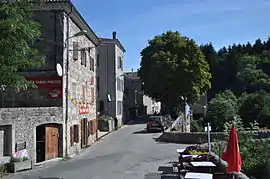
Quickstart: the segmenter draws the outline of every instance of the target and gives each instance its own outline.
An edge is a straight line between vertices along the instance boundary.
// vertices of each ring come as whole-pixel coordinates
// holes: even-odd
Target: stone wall
[[[164,132],[160,137],[156,139],[157,141],[162,142],[174,143],[189,144],[199,144],[207,142],[207,135],[206,133],[202,133],[196,132],[192,133],[172,132]],[[270,131],[257,131],[259,132],[253,131],[255,132],[249,132],[241,133],[240,132],[239,137],[248,133],[253,135],[252,136],[256,139],[266,138],[270,138]],[[213,141],[217,140],[222,141],[227,140],[228,135],[224,132],[211,132],[211,141]]]
[[[73,37],[72,36],[82,30],[78,26],[71,18],[66,15],[63,22],[64,30],[64,40],[66,37],[67,29],[69,32],[69,36],[72,37],[68,40],[69,46],[69,73],[68,96],[69,100],[68,107],[69,108],[68,113],[67,139],[68,153],[69,157],[74,155],[81,150],[81,127],[80,123],[82,119],[86,118],[88,122],[96,119],[96,47],[90,39],[83,35],[84,36]],[[79,143],[70,147],[70,127],[74,125],[79,125]],[[80,114],[79,109],[82,102],[86,102],[89,110],[87,114]],[[79,48],[78,54],[78,58],[76,61],[73,57],[73,53],[75,52],[73,48],[73,42],[78,42]],[[88,145],[90,145],[95,141],[96,137],[96,133],[88,136]],[[86,65],[82,65],[82,60],[81,56],[83,51],[87,52],[86,53]],[[94,61],[94,70],[90,69],[91,62],[90,56]],[[88,48],[91,47],[91,51],[85,50],[82,48]],[[63,105],[65,109],[65,105],[65,97],[64,95]],[[66,82],[64,77],[63,83],[64,88]],[[91,78],[93,78],[95,82],[91,83]],[[66,48],[63,53],[66,54]],[[64,69],[64,73],[66,73],[65,68]],[[66,27],[69,26],[69,29]],[[66,64],[62,65],[65,66]],[[90,92],[93,91],[94,93]]]
[[[19,143],[26,142],[26,149],[28,150],[29,154],[33,160],[34,163],[36,163],[36,127],[43,124],[47,124],[54,123],[63,125],[63,108],[59,107],[44,107],[42,108],[0,108],[0,126],[8,125],[12,125],[12,140],[9,142],[12,142],[12,152],[16,151],[15,150],[15,143]],[[59,139],[62,144],[63,139],[63,135]]]

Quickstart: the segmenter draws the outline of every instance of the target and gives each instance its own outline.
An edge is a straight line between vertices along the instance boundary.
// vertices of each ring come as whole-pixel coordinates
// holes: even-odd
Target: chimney
[[[117,39],[116,36],[117,36],[117,32],[115,31],[113,31],[112,36],[113,34],[113,39]]]

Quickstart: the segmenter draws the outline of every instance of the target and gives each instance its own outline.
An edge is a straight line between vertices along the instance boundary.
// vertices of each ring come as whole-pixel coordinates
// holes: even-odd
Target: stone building
[[[140,116],[148,114],[152,114],[155,112],[159,113],[161,109],[161,103],[156,101],[145,95],[144,94],[142,88],[142,83],[137,73],[138,72],[126,72],[124,75],[124,83],[125,88],[124,99],[124,107],[125,115],[124,115],[126,120],[130,119],[134,119],[136,116]]]
[[[32,158],[34,163],[38,163],[43,161],[65,156],[72,156],[84,148],[92,144],[96,139],[97,132],[96,109],[96,49],[100,42],[99,38],[95,34],[74,6],[69,0],[59,0],[57,1],[49,0],[40,7],[35,9],[34,19],[40,23],[42,28],[42,34],[36,46],[46,57],[45,65],[39,69],[28,69],[21,72],[28,79],[37,85],[37,89],[32,89],[16,94],[10,90],[2,91],[0,96],[0,141],[4,141],[0,148],[0,155],[9,156],[16,151],[26,148]],[[59,67],[57,73],[56,64],[62,65],[63,75],[59,75]]]
[[[123,45],[121,43],[117,38],[116,32],[113,32],[113,39],[104,38],[100,38],[101,42],[98,48],[98,89],[98,110],[102,116],[103,114],[118,118],[119,125],[122,124],[123,112],[123,103],[124,81],[123,73],[124,54],[125,50]]]

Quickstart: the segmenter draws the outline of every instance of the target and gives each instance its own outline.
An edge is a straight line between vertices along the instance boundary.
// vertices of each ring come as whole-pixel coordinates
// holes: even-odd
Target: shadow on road
[[[146,124],[148,120],[149,117],[147,116],[141,116],[143,117],[139,117],[133,120],[127,122],[126,125],[135,125]]]
[[[158,171],[163,171],[161,172],[168,174],[166,173],[172,174],[173,172],[173,168],[169,166],[159,166]]]
[[[133,132],[133,134],[151,134],[160,133],[160,131],[159,130],[148,132],[147,131],[145,128],[144,130]],[[156,139],[154,138],[153,138],[154,140]]]
[[[147,173],[144,178],[145,179],[179,179],[179,177],[177,173],[173,171],[173,167],[167,166],[159,166],[158,170],[159,171],[155,173],[151,172],[153,173]]]
[[[138,131],[131,133],[134,134],[150,134],[145,130],[140,130],[142,131]]]

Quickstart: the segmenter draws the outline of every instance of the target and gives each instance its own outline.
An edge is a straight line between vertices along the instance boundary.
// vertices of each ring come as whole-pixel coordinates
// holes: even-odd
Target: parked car
[[[147,132],[156,131],[158,130],[164,132],[165,129],[167,125],[166,123],[166,119],[162,116],[151,116],[148,121],[147,124],[146,129],[147,127]]]

